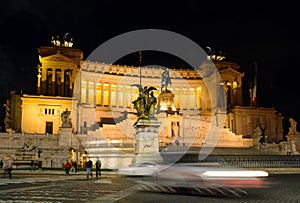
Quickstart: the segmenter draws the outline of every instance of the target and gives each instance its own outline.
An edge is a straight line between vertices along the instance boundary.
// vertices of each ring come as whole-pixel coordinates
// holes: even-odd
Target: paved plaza
[[[122,191],[128,195],[131,192],[130,187],[134,186],[134,181],[130,179],[119,178],[114,172],[102,172],[101,178],[97,179],[94,177],[87,180],[84,170],[68,176],[64,174],[64,171],[37,171],[33,172],[19,171],[15,171],[13,171],[13,178],[11,179],[1,177],[0,182],[0,202],[78,202],[113,202],[122,197]]]
[[[69,176],[65,175],[63,170],[46,170],[31,172],[28,170],[14,170],[12,180],[5,177],[0,179],[0,202],[22,203],[37,202],[60,202],[64,203],[69,202],[98,202],[102,203],[115,202],[121,202],[125,203],[134,202],[182,202],[197,202],[201,201],[212,202],[248,202],[249,198],[253,202],[262,202],[261,199],[268,203],[268,198],[271,198],[269,202],[280,202],[280,200],[284,200],[288,197],[293,202],[300,202],[300,188],[294,177],[298,178],[300,173],[300,169],[267,169],[273,178],[279,176],[279,182],[270,188],[264,189],[251,189],[248,196],[241,198],[226,198],[194,196],[176,194],[152,193],[136,192],[136,180],[132,178],[121,177],[112,171],[103,171],[100,179],[93,178],[88,180],[86,178],[85,171],[80,171],[77,173],[72,173]],[[282,174],[287,177],[281,177]],[[275,197],[278,201],[274,199]]]

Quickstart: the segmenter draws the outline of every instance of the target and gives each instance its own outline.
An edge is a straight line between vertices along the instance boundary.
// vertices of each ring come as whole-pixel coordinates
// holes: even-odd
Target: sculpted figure
[[[157,90],[156,89],[155,87],[149,87],[145,86],[143,89],[142,86],[137,84],[130,85],[138,87],[139,91],[139,95],[137,99],[132,102],[134,106],[134,107],[137,111],[137,115],[139,119],[143,119],[154,118],[154,111],[157,101],[154,95],[153,90]]]
[[[148,99],[149,103],[147,104],[150,105],[146,108],[149,108],[149,116],[150,118],[154,118],[154,114],[156,103],[157,105],[157,100],[155,96],[154,97],[154,92],[152,91],[151,90],[150,95]]]
[[[166,67],[163,73],[162,72],[161,87],[161,92],[162,90],[165,86],[165,90],[167,90],[167,86],[170,84],[171,85],[172,83],[170,78],[168,69]]]
[[[63,127],[72,127],[72,125],[70,117],[70,110],[69,112],[67,108],[65,112],[64,110],[61,114],[62,126]]]
[[[291,126],[290,126],[288,134],[299,134],[299,132],[297,130],[297,122],[292,118],[290,118],[289,121]]]

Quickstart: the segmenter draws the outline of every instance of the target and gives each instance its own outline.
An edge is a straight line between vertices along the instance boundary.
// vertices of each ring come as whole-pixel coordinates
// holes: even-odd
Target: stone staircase
[[[238,135],[234,133],[228,128],[224,128],[222,131],[222,133],[218,142],[217,147],[231,147],[244,148],[248,148],[253,146],[253,139],[249,138],[243,138],[243,135]]]

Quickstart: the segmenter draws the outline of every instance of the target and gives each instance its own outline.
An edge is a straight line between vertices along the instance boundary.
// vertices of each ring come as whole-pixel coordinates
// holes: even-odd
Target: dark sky
[[[34,94],[36,85],[36,68],[38,61],[37,47],[50,44],[51,36],[59,34],[68,33],[74,38],[74,47],[81,49],[86,57],[96,48],[104,42],[123,33],[140,29],[160,29],[172,31],[185,36],[197,43],[204,49],[208,45],[215,50],[225,52],[228,61],[237,63],[241,66],[240,70],[245,73],[244,83],[245,105],[249,103],[247,90],[249,82],[253,82],[255,73],[254,62],[258,67],[258,98],[259,106],[266,107],[274,107],[283,114],[285,126],[291,116],[300,123],[300,111],[298,105],[300,99],[298,78],[297,71],[300,67],[298,46],[300,45],[298,28],[299,12],[296,5],[285,3],[277,4],[273,2],[269,5],[251,1],[240,1],[240,4],[224,2],[220,3],[212,1],[205,2],[197,0],[176,2],[178,1],[141,1],[59,0],[53,1],[14,0],[0,2],[0,97],[0,103],[4,102],[10,90],[14,89],[18,90],[22,89],[24,93]],[[168,66],[168,62],[166,62],[160,65]],[[144,63],[148,63],[145,55]],[[3,112],[1,112],[0,119],[3,118]]]

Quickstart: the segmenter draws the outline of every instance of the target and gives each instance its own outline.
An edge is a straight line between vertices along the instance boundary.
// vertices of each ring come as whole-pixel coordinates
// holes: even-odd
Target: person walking
[[[0,169],[4,168],[3,167],[3,162],[4,161],[0,160]]]
[[[70,174],[70,170],[72,166],[71,167],[71,163],[67,160],[67,161],[64,166],[65,171],[66,175],[69,175]]]
[[[96,179],[99,179],[97,178],[101,177],[101,160],[97,159],[95,166],[96,166]]]
[[[78,162],[74,161],[72,163],[72,168],[73,168],[75,173],[77,173],[78,169],[77,168],[77,163]]]
[[[89,179],[89,175],[92,179],[92,168],[93,164],[91,160],[90,161],[90,157],[89,159],[86,163],[86,173],[87,179]]]
[[[3,168],[4,170],[3,176],[6,174],[8,174],[9,179],[12,179],[12,173],[11,175],[12,169],[12,160],[11,155],[10,157],[9,155],[5,157]]]
[[[34,162],[32,159],[30,165],[31,166],[30,171],[33,172],[35,171],[35,167]]]
[[[40,173],[42,170],[42,161],[39,161],[38,165],[38,169]]]

